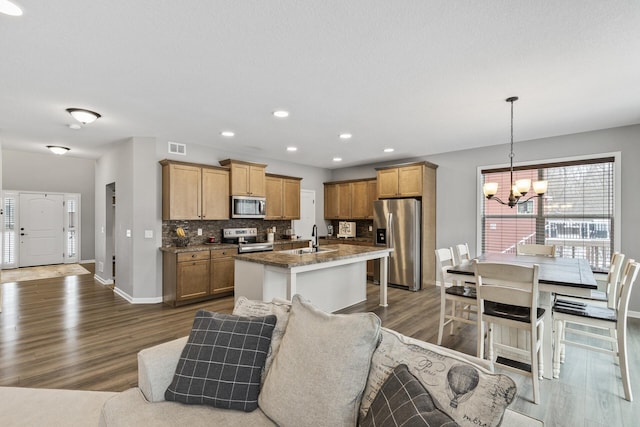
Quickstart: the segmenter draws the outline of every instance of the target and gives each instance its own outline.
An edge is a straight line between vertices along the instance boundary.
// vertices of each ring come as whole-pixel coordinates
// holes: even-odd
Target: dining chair
[[[538,307],[538,279],[539,265],[529,266],[502,263],[474,262],[478,311],[477,326],[478,332],[477,357],[484,357],[484,346],[485,324],[488,324],[487,339],[487,358],[496,364],[508,370],[520,373],[530,377],[533,385],[533,402],[538,405],[540,399],[539,380],[543,374],[542,344],[544,329],[543,317],[545,310]],[[518,343],[506,342],[495,342],[494,333],[496,325],[526,331],[527,342],[517,347]]]
[[[453,335],[455,322],[475,325],[476,321],[470,318],[470,314],[476,313],[476,294],[473,287],[464,286],[458,281],[452,280],[450,275],[446,270],[455,264],[452,248],[441,248],[435,250],[436,260],[440,277],[440,293],[441,299],[440,318],[437,344],[441,346],[445,326],[450,324],[450,334]],[[447,313],[447,304],[448,300],[451,304],[451,308],[450,313]]]
[[[602,307],[584,303],[565,303],[557,301],[553,308],[553,315],[555,326],[553,369],[553,377],[558,379],[560,372],[560,364],[565,362],[565,345],[569,345],[613,355],[620,368],[625,397],[627,401],[632,401],[632,393],[629,375],[626,334],[628,305],[632,289],[640,268],[640,264],[631,259],[626,263],[619,286],[615,308]],[[585,340],[577,341],[567,338],[567,331],[572,335],[582,336],[592,340],[610,344],[611,349],[586,343]],[[594,332],[593,329],[607,331],[607,335]],[[585,326],[592,330],[585,329]]]
[[[467,243],[462,243],[464,244],[456,244],[454,247],[456,261],[459,265],[460,264],[464,262],[469,262],[471,259],[469,248]]]
[[[542,255],[546,256],[555,257],[556,248],[555,245],[529,244],[520,244],[516,246],[516,255]]]
[[[614,252],[611,258],[609,270],[606,281],[604,283],[604,290],[592,290],[589,297],[564,296],[560,294],[556,294],[556,301],[561,300],[566,301],[583,302],[613,309],[616,303],[618,285],[622,276],[621,275],[625,255],[618,252]]]

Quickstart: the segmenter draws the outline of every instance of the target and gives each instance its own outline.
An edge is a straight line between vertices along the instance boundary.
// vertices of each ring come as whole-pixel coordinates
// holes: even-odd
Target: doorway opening
[[[99,266],[104,274],[104,279],[108,281],[110,280],[115,284],[116,270],[116,258],[115,235],[116,201],[116,184],[114,182],[106,185],[106,199],[105,204],[106,208],[105,217],[105,265]]]

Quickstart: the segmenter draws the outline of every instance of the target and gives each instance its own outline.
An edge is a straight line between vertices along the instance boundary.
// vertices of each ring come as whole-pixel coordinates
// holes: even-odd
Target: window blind
[[[484,198],[481,208],[482,224],[482,252],[515,253],[516,245],[526,243],[549,244],[556,245],[556,256],[587,259],[594,271],[607,271],[614,244],[613,238],[614,212],[614,173],[615,161],[612,157],[567,162],[533,165],[514,168],[514,180],[528,178],[534,181],[542,179],[549,181],[547,193],[541,198],[535,198],[512,208]],[[497,198],[508,200],[510,184],[510,173],[508,168],[482,170],[482,183],[495,182],[499,183]],[[534,194],[529,192],[523,199]]]

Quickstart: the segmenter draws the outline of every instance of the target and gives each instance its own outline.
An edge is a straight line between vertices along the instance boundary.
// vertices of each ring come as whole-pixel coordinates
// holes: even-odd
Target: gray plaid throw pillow
[[[409,427],[453,427],[459,425],[451,418],[437,408],[431,396],[421,383],[409,371],[407,365],[401,364],[396,367],[382,386],[373,401],[367,414],[360,424],[360,427],[396,427],[400,426]]]
[[[192,404],[204,404],[220,408],[235,409],[247,412],[255,410],[258,406],[257,402],[260,389],[261,372],[264,366],[276,320],[275,314],[262,317],[245,317],[199,310],[196,314],[193,326],[186,345],[182,352],[173,380],[165,393],[165,400]]]

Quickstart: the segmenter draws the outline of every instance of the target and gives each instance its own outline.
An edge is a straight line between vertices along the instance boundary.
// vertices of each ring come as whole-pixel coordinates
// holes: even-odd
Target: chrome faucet
[[[314,252],[317,252],[319,248],[318,241],[318,236],[317,225],[314,224],[313,226],[312,233],[312,237],[314,237],[314,242],[313,246]]]

